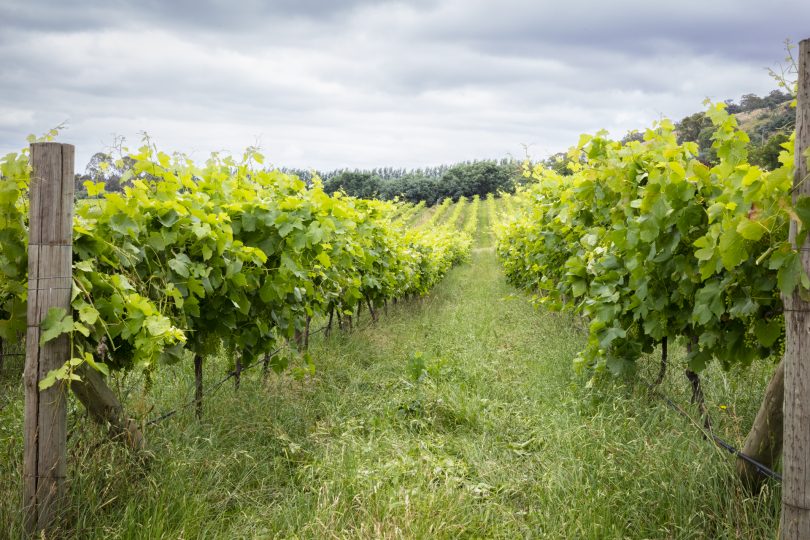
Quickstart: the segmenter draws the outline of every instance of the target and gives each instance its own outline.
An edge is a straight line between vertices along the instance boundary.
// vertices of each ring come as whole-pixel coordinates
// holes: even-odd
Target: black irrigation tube
[[[725,440],[711,432],[707,433],[716,445],[750,464],[762,475],[780,482],[782,481],[782,475],[778,473],[744,453]],[[688,420],[692,421],[692,418],[679,406],[671,399],[659,391],[655,390],[654,393],[659,397],[672,409]],[[704,436],[708,435],[705,431],[701,430]]]

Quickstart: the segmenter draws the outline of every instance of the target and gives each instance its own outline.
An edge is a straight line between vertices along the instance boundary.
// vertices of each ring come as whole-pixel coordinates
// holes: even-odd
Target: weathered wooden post
[[[789,296],[784,296],[786,335],[784,401],[784,434],[781,530],[782,537],[787,540],[810,540],[810,303],[802,299],[798,291]],[[810,146],[810,38],[799,43],[798,70],[798,101],[796,113],[795,170],[793,198],[794,204],[799,197],[810,196],[810,179],[805,154]],[[790,241],[799,249],[804,272],[810,271],[810,243],[805,239],[801,246],[796,246],[797,223],[792,221],[790,227]]]
[[[42,392],[38,383],[50,371],[60,367],[70,358],[69,339],[65,334],[40,346],[40,324],[50,308],[60,307],[69,312],[72,281],[72,213],[74,193],[74,146],[65,144],[53,143],[35,143],[30,146],[32,170],[30,185],[30,208],[28,262],[28,295],[25,373],[23,500],[26,532],[33,534],[51,527],[60,510],[60,502],[63,498],[66,464],[66,385],[61,381]]]
[[[774,468],[782,454],[783,444],[784,409],[784,359],[778,365],[766,389],[762,403],[743,445],[742,452],[768,468]],[[757,493],[763,485],[765,478],[754,466],[743,459],[738,457],[736,466],[738,474],[746,487],[753,493]]]

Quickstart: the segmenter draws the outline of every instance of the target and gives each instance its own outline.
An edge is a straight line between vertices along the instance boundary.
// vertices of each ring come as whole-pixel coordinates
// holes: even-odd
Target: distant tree
[[[439,189],[444,197],[450,197],[456,200],[462,197],[471,197],[475,195],[483,196],[500,191],[514,192],[515,176],[519,174],[520,169],[518,163],[503,165],[489,161],[484,161],[457,165],[451,168],[442,176]]]
[[[749,112],[753,110],[765,107],[765,100],[755,94],[746,94],[741,97],[740,103],[740,107],[742,112]]]
[[[768,170],[774,170],[780,166],[778,158],[780,153],[783,149],[781,145],[790,139],[785,133],[776,133],[767,140],[763,145],[753,145],[749,152],[749,159],[750,163],[761,167]]]
[[[380,194],[381,198],[389,200],[398,197],[402,200],[413,202],[425,201],[426,205],[433,205],[441,199],[440,184],[439,179],[420,173],[409,173],[399,178],[386,181],[383,181]]]
[[[96,183],[104,182],[106,192],[123,192],[125,186],[129,184],[132,180],[124,180],[125,174],[133,168],[134,160],[128,156],[117,159],[106,153],[102,152],[97,152],[92,156],[85,169],[84,174],[79,175],[75,175],[75,192],[77,198],[85,198],[87,193],[84,182],[89,181]]]
[[[626,144],[633,141],[637,141],[639,142],[643,141],[644,135],[642,132],[635,130],[628,132],[621,140],[621,144]]]
[[[714,128],[710,123],[700,131],[696,141],[698,145],[699,151],[698,159],[708,165],[713,165],[717,163],[717,157],[716,150],[712,147],[713,143],[712,136],[714,133]]]
[[[521,164],[511,159],[504,159],[499,161],[485,161],[460,163],[452,166],[446,165],[410,170],[390,167],[376,168],[369,171],[328,171],[319,174],[324,181],[324,189],[329,193],[341,190],[350,195],[363,198],[377,198],[385,200],[398,199],[416,203],[423,201],[430,206],[449,196],[455,200],[461,197],[484,196],[488,193],[502,191],[513,192],[516,181],[522,181],[522,171]]]
[[[381,181],[379,177],[369,172],[343,172],[324,181],[324,190],[328,193],[333,193],[337,191],[342,191],[351,196],[370,199],[375,198],[379,195],[381,186]]]
[[[710,121],[706,116],[704,112],[697,112],[684,118],[675,124],[677,136],[677,140],[679,144],[686,142],[698,142],[702,131],[711,125]]]
[[[574,173],[569,167],[572,161],[566,152],[559,152],[540,162],[544,167],[552,170],[562,175],[570,175]]]
[[[784,102],[773,109],[768,118],[761,124],[757,128],[761,139],[765,139],[777,132],[789,133],[795,129],[796,114],[794,110],[788,103]]]
[[[793,96],[788,93],[776,89],[770,92],[763,100],[764,106],[772,109],[784,103],[792,100]]]
[[[728,99],[723,102],[726,104],[727,111],[731,114],[736,114],[740,112],[741,112],[741,107],[732,100]]]

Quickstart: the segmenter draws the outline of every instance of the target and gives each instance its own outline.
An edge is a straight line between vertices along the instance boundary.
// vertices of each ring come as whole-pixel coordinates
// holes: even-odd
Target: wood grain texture
[[[784,461],[781,527],[782,538],[792,540],[810,540],[810,393],[810,303],[803,300],[798,292],[784,297],[786,334],[784,416]],[[798,101],[796,115],[796,166],[793,197],[795,202],[799,197],[810,196],[810,182],[805,154],[810,146],[810,38],[800,42],[798,60],[799,68]],[[810,270],[810,243],[805,240],[799,248],[804,271]],[[797,223],[791,220],[790,240],[796,247]]]
[[[750,431],[744,442],[742,452],[769,468],[774,469],[782,453],[784,416],[783,415],[784,391],[784,359],[778,365],[766,389],[764,397]],[[736,466],[740,478],[752,493],[757,493],[763,485],[764,477],[755,467],[745,460],[738,458]]]
[[[127,445],[131,449],[139,451],[145,449],[145,440],[137,423],[126,415],[123,406],[106,383],[99,372],[84,364],[76,370],[82,381],[72,381],[71,390],[85,407],[93,420],[103,425],[109,425],[111,436]]]
[[[41,392],[38,387],[39,382],[50,371],[61,367],[70,357],[68,336],[63,335],[40,346],[40,323],[51,307],[60,307],[69,312],[72,281],[72,217],[74,182],[74,148],[70,145],[55,143],[36,143],[31,145],[31,165],[28,264],[28,294],[26,346],[26,361],[24,373],[25,400],[24,423],[23,505],[26,531],[30,534],[49,529],[58,515],[64,492],[66,468],[66,385],[60,382]]]

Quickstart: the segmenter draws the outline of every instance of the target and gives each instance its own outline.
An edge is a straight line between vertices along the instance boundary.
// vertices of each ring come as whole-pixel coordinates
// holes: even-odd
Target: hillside
[[[778,167],[778,156],[782,143],[786,141],[795,127],[795,110],[791,107],[792,95],[775,90],[765,97],[760,97],[753,94],[745,94],[737,104],[732,100],[726,100],[727,110],[736,116],[742,130],[748,134],[751,140],[749,150],[751,163],[770,170]],[[693,141],[699,144],[701,158],[707,162],[714,162],[716,157],[711,147],[712,143],[711,136],[713,129],[705,113],[701,111],[688,116],[676,123],[680,142]]]

